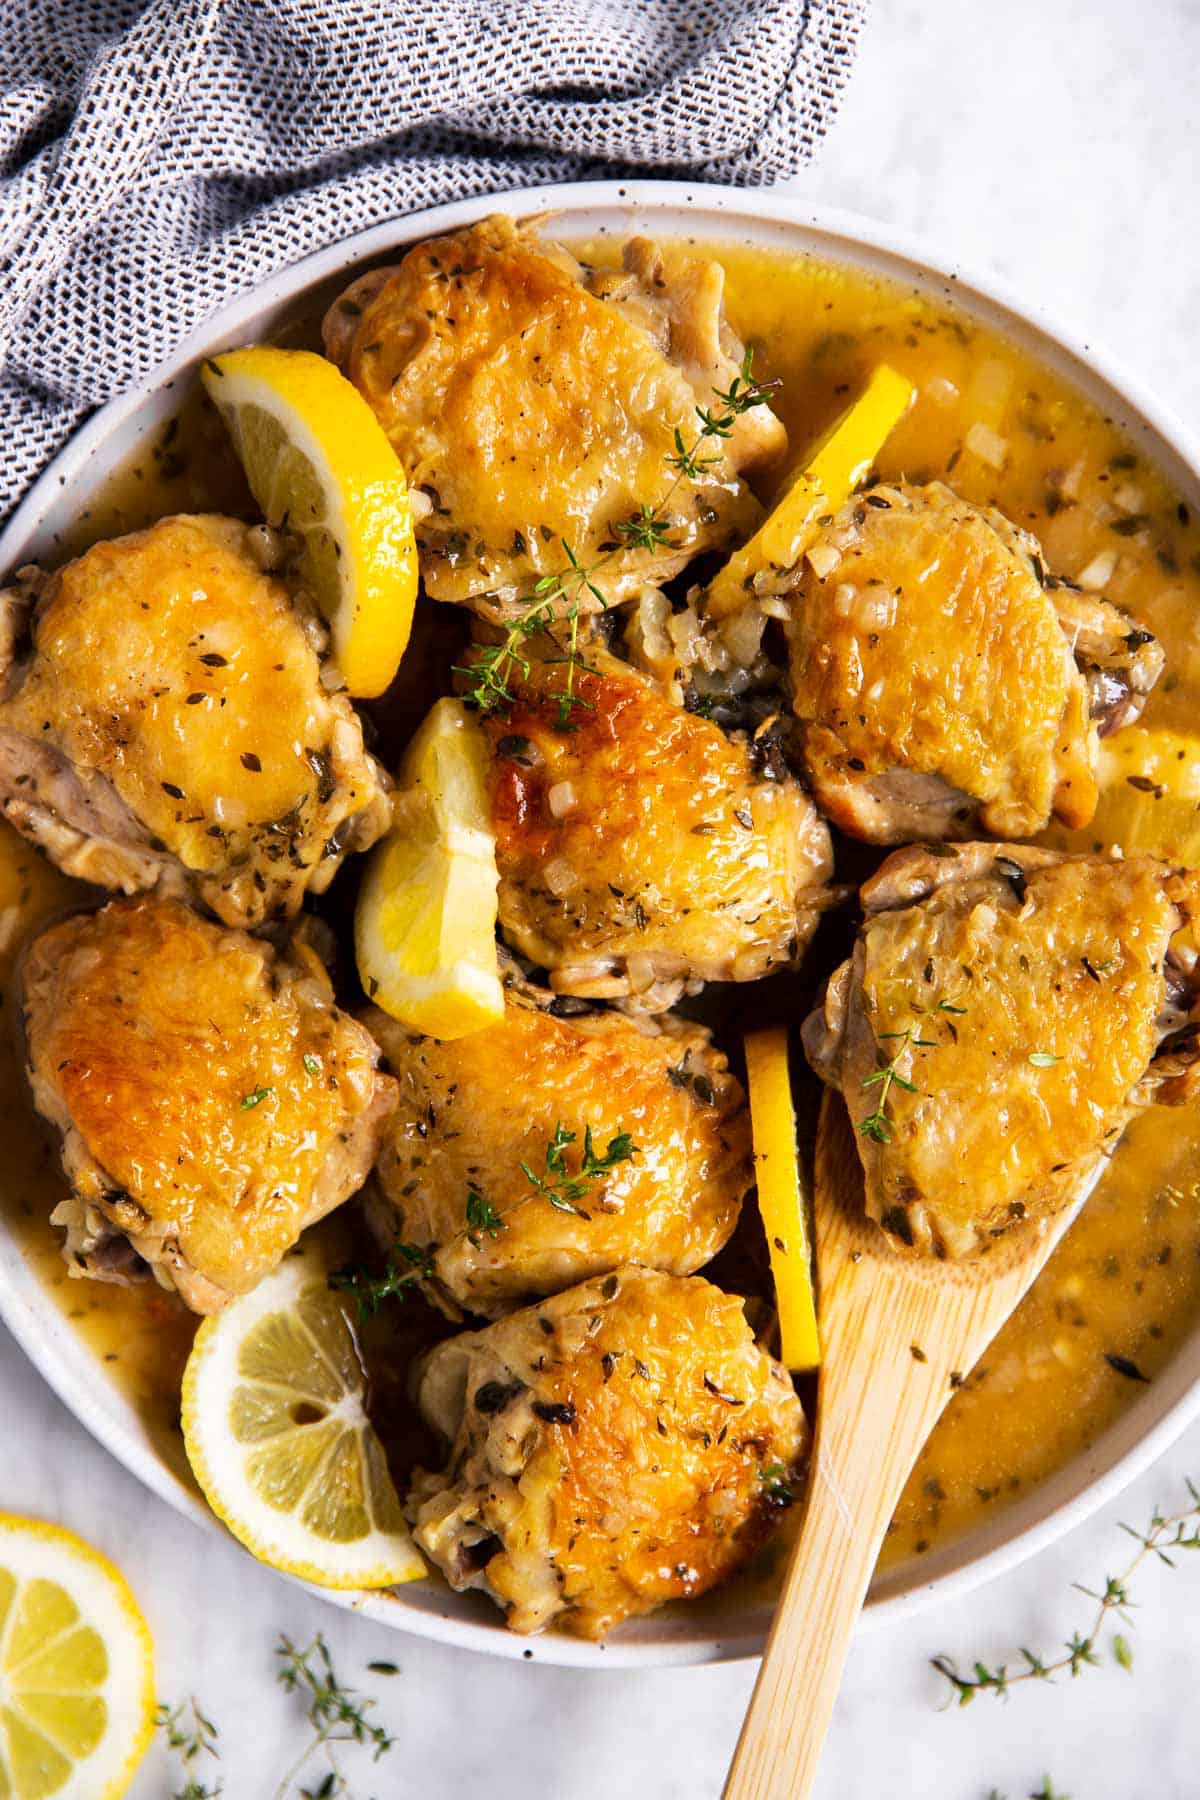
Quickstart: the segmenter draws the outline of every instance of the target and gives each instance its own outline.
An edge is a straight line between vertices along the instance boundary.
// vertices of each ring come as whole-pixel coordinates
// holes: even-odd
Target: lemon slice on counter
[[[485,752],[480,727],[460,701],[449,696],[436,702],[410,745],[400,770],[392,832],[371,854],[357,902],[355,932],[358,969],[366,992],[381,1008],[413,1030],[445,1040],[461,1037],[497,1022],[504,1014],[495,937],[498,875],[487,801]]]
[[[768,1242],[780,1325],[782,1362],[792,1371],[816,1369],[821,1360],[807,1210],[800,1180],[786,1030],[780,1026],[748,1033],[744,1044],[760,1214]]]
[[[886,440],[910,406],[916,391],[911,381],[884,364],[873,372],[865,389],[811,450],[795,478],[754,536],[728,560],[708,588],[708,607],[715,617],[735,611],[745,602],[747,590],[756,575],[767,570],[792,570],[816,534],[818,518],[841,507],[870,470]]]
[[[147,1625],[123,1576],[105,1557],[68,1531],[42,1522],[0,1514],[0,1796],[13,1800],[117,1800],[125,1794],[155,1729],[155,1704],[152,1643]]]
[[[1188,734],[1133,726],[1123,729],[1102,744],[1096,772],[1101,794],[1094,820],[1080,835],[1106,846],[1119,845],[1128,852],[1144,852],[1193,867],[1200,867],[1200,739]]]
[[[308,1253],[290,1257],[253,1291],[202,1323],[183,1376],[182,1423],[188,1459],[209,1504],[237,1538],[262,1562],[326,1588],[384,1588],[424,1576],[427,1568],[408,1534],[383,1450],[365,1411],[365,1377],[352,1328],[320,1259]]]
[[[250,346],[205,360],[202,383],[220,412],[243,465],[252,492],[268,524],[299,534],[302,545],[297,570],[330,625],[334,657],[352,696],[371,697],[383,693],[394,677],[409,637],[417,588],[417,559],[408,489],[401,464],[367,402],[331,362],[312,352]]]

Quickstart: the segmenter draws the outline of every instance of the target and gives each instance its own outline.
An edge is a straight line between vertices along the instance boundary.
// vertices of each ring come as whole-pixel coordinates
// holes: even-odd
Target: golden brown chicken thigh
[[[510,1629],[527,1634],[555,1622],[581,1635],[598,1638],[618,1622],[670,1600],[699,1595],[734,1573],[761,1542],[798,1486],[794,1475],[808,1437],[800,1405],[785,1372],[755,1345],[739,1300],[698,1277],[681,1278],[627,1266],[434,1350],[419,1389],[423,1413],[452,1444],[448,1467],[438,1475],[418,1471],[407,1506],[417,1541],[456,1589],[480,1588],[504,1608]]]
[[[395,1103],[395,1084],[377,1071],[378,1049],[363,1028],[336,1007],[323,963],[300,939],[286,955],[244,933],[214,925],[177,901],[154,898],[113,902],[97,913],[74,916],[44,932],[29,948],[22,971],[22,1000],[32,1092],[38,1109],[61,1132],[63,1163],[73,1191],[52,1217],[67,1232],[64,1253],[73,1273],[124,1282],[149,1271],[197,1312],[211,1313],[254,1286],[315,1221],[334,1209],[361,1186],[375,1157],[383,1126]]]
[[[992,509],[978,509],[936,482],[926,487],[879,487],[855,497],[837,513],[791,577],[790,665],[794,712],[802,727],[804,756],[819,807],[848,834],[877,843],[968,837],[981,829],[998,836],[1026,837],[1047,826],[1052,813],[1073,828],[1087,824],[1096,806],[1095,764],[1099,734],[1136,718],[1163,665],[1162,650],[1153,636],[1101,597],[1083,594],[1048,575],[1036,541]]]
[[[894,854],[861,890],[865,917],[852,958],[831,976],[823,1003],[804,1024],[804,1045],[813,1068],[846,1098],[865,1172],[867,1210],[897,1244],[935,1255],[967,1255],[1018,1221],[1046,1218],[1073,1196],[1097,1159],[1111,1153],[1134,1108],[1153,1099],[1178,1101],[1199,1090],[1195,955],[1171,939],[1184,923],[1200,916],[1200,878],[1145,857],[1067,856],[1020,846],[971,844],[933,854],[917,847]]]
[[[306,892],[323,892],[348,851],[367,847],[387,828],[390,816],[383,772],[364,749],[360,721],[346,698],[322,685],[320,654],[325,631],[261,565],[264,532],[230,519],[206,515],[168,517],[144,531],[97,545],[44,582],[34,611],[30,652],[0,671],[0,809],[72,876],[127,893],[150,888],[197,897],[229,924],[251,925],[297,912]]]
[[[639,239],[627,247],[624,271],[588,272],[565,248],[538,242],[537,229],[497,216],[462,231],[414,245],[399,266],[360,278],[332,308],[325,321],[325,348],[369,401],[403,462],[410,486],[427,494],[433,508],[417,526],[423,580],[434,599],[468,602],[490,617],[503,617],[531,595],[539,579],[565,568],[564,542],[585,565],[603,562],[594,580],[610,602],[678,571],[699,551],[737,541],[752,530],[761,512],[741,473],[783,453],[785,429],[765,405],[744,413],[728,436],[706,442],[704,468],[677,480],[675,431],[690,445],[699,431],[696,406],[712,407],[737,376],[743,350],[723,316],[723,273],[718,262],[685,259],[667,268],[655,247]],[[640,548],[623,539],[621,525],[670,492],[662,520],[667,541]],[[578,597],[588,610],[597,602],[586,588]]]
[[[560,700],[568,674],[561,663],[535,663],[507,715],[487,719],[492,807],[499,872],[499,920],[505,938],[534,963],[549,970],[552,988],[581,996],[622,999],[649,1012],[672,1004],[686,984],[714,980],[750,981],[797,962],[814,931],[833,867],[828,831],[797,781],[759,773],[753,748],[729,739],[716,724],[672,706],[654,682],[590,647],[567,730],[560,729]]]
[[[371,1212],[384,1243],[400,1240],[432,1252],[435,1285],[469,1312],[495,1317],[536,1294],[548,1294],[631,1259],[678,1274],[689,1274],[717,1254],[732,1233],[753,1177],[745,1094],[703,1028],[672,1019],[647,1032],[616,1013],[561,1018],[510,986],[501,1023],[450,1043],[412,1034],[375,1008],[362,1016],[399,1083],[400,1106],[388,1125],[375,1175]],[[588,1132],[600,1161],[615,1142],[621,1154],[603,1174],[566,1186],[580,1171]],[[467,1209],[470,1195],[488,1204],[487,1229],[473,1228]],[[563,1178],[546,1166],[562,1148]]]

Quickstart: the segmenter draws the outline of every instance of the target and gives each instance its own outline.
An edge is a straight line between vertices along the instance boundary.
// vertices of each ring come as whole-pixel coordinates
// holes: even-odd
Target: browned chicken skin
[[[456,1589],[480,1587],[505,1609],[510,1629],[532,1633],[553,1622],[590,1638],[665,1601],[701,1594],[734,1572],[758,1546],[797,1487],[793,1476],[808,1439],[800,1405],[785,1372],[755,1345],[739,1299],[703,1281],[627,1266],[434,1350],[419,1391],[423,1412],[453,1446],[445,1472],[417,1475],[408,1506],[417,1541]]]
[[[177,901],[152,898],[111,903],[98,913],[72,916],[35,939],[22,966],[22,999],[31,1083],[37,1109],[61,1132],[63,1163],[74,1194],[53,1215],[66,1232],[64,1253],[73,1272],[122,1282],[149,1270],[197,1312],[211,1313],[256,1284],[311,1225],[357,1191],[372,1165],[385,1121],[395,1104],[395,1083],[377,1071],[378,1050],[366,1031],[336,1006],[323,964],[299,939],[286,955],[244,933],[214,925]]]
[[[510,987],[503,1021],[451,1043],[414,1035],[374,1008],[362,1017],[398,1080],[401,1102],[387,1128],[376,1172],[372,1213],[386,1244],[401,1240],[432,1251],[436,1285],[467,1311],[493,1317],[538,1294],[551,1293],[631,1259],[678,1274],[692,1273],[720,1250],[732,1232],[753,1176],[745,1096],[704,1028],[672,1019],[646,1031],[614,1012],[560,1018]],[[587,1129],[598,1155],[625,1133],[636,1148],[563,1210],[535,1188],[521,1165],[546,1178],[546,1153],[563,1128],[575,1134],[563,1157],[571,1175],[579,1171]],[[488,1203],[500,1227],[472,1231],[465,1210],[472,1191]]]
[[[856,496],[837,513],[796,571],[789,633],[793,708],[803,730],[804,756],[820,809],[848,834],[877,843],[967,838],[981,829],[998,836],[1027,837],[1046,827],[1053,814],[1071,827],[1086,825],[1096,806],[1094,767],[1100,734],[1136,718],[1163,665],[1158,641],[1110,603],[1048,577],[1037,542],[992,509],[978,509],[935,482],[927,487],[880,487]]]
[[[1200,1091],[1196,960],[1172,936],[1200,913],[1200,873],[1184,873],[1148,857],[1068,856],[1021,846],[972,844],[934,854],[918,847],[895,853],[861,890],[865,917],[853,955],[830,979],[823,1003],[804,1024],[805,1051],[819,1075],[842,1092],[857,1130],[869,1213],[898,1245],[939,1255],[967,1255],[1018,1221],[1044,1219],[1073,1197],[1090,1166],[1113,1150],[1134,1108],[1153,1100],[1179,1101]]]
[[[672,1004],[688,982],[753,979],[798,962],[827,900],[832,854],[828,831],[797,781],[758,774],[753,749],[727,738],[717,725],[673,706],[653,681],[591,647],[586,660],[596,673],[579,676],[570,730],[559,730],[559,701],[567,676],[562,664],[536,663],[507,715],[486,721],[491,754],[491,796],[499,872],[499,919],[504,938],[534,963],[549,970],[551,987],[580,996],[620,999],[649,1011]]]
[[[383,772],[364,749],[360,721],[346,698],[323,687],[319,655],[325,631],[262,566],[256,552],[263,535],[233,519],[175,516],[124,538],[98,544],[44,582],[34,611],[30,654],[0,669],[0,810],[70,875],[127,893],[152,888],[200,899],[228,924],[253,925],[297,912],[306,893],[324,891],[348,851],[366,847],[387,829],[390,816]]]
[[[691,443],[699,430],[696,406],[714,406],[714,390],[730,388],[743,352],[723,317],[723,272],[717,262],[685,259],[667,269],[654,246],[637,239],[627,247],[624,271],[588,272],[565,248],[538,242],[537,229],[497,216],[471,228],[413,246],[399,266],[363,277],[331,308],[324,325],[326,350],[367,398],[403,461],[410,486],[431,498],[433,508],[417,527],[425,589],[437,600],[467,601],[489,617],[503,617],[531,596],[538,579],[565,569],[564,542],[585,565],[603,563],[594,580],[610,602],[678,571],[699,551],[737,541],[754,528],[761,510],[740,474],[783,453],[787,434],[766,406],[743,415],[728,438],[705,446],[712,458],[695,479],[675,480],[675,428]],[[669,542],[646,548],[624,545],[619,526],[671,491],[663,520]],[[585,588],[577,597],[586,610],[598,603]]]

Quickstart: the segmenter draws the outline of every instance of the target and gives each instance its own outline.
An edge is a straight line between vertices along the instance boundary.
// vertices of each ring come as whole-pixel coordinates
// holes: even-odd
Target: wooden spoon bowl
[[[814,1183],[815,1249],[823,1359],[819,1380],[814,1447],[804,1513],[754,1691],[725,1789],[726,1800],[802,1800],[811,1793],[851,1638],[887,1530],[906,1480],[947,1401],[1032,1285],[1100,1176],[1103,1155],[1082,1173],[1073,1202],[1051,1220],[1013,1228],[973,1258],[951,1262],[903,1256],[865,1215],[862,1172],[851,1123],[840,1095],[825,1092],[818,1126]]]

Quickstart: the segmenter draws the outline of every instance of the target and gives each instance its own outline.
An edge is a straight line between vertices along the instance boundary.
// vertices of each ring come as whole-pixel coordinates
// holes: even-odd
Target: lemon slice
[[[125,1794],[154,1731],[155,1709],[152,1643],[147,1625],[124,1578],[107,1559],[66,1529],[0,1513],[0,1797],[11,1800],[117,1800]]]
[[[406,752],[394,805],[394,830],[372,853],[358,897],[355,928],[358,969],[366,992],[384,1010],[411,1029],[448,1041],[497,1023],[504,1011],[495,938],[498,875],[486,793],[486,759],[480,727],[459,700],[447,697],[436,702]]]
[[[780,1324],[782,1362],[792,1371],[816,1369],[821,1360],[807,1213],[800,1182],[795,1119],[789,1073],[787,1032],[781,1027],[748,1033],[744,1044],[760,1214],[768,1242]]]
[[[885,364],[874,370],[863,392],[809,452],[795,478],[757,532],[716,575],[708,590],[708,610],[716,617],[735,611],[744,604],[748,589],[761,571],[791,571],[814,539],[819,518],[840,508],[871,468],[889,435],[909,408],[916,390],[911,382]]]
[[[262,1562],[321,1586],[340,1589],[385,1587],[423,1577],[427,1568],[407,1532],[382,1448],[364,1410],[365,1378],[352,1328],[318,1257],[308,1253],[290,1257],[252,1292],[202,1323],[184,1372],[181,1422],[190,1465],[211,1506],[236,1537]]]
[[[409,637],[417,588],[417,559],[408,490],[401,464],[369,406],[350,382],[324,357],[305,351],[250,346],[206,360],[201,376],[229,431],[256,500],[269,524],[300,534],[302,545],[297,571],[330,625],[334,657],[352,696],[371,697],[383,693],[394,677]]]
[[[1083,835],[1106,846],[1119,845],[1128,852],[1144,852],[1193,867],[1200,867],[1200,739],[1187,734],[1134,726],[1126,728],[1102,744],[1096,772],[1101,792],[1095,817]]]

